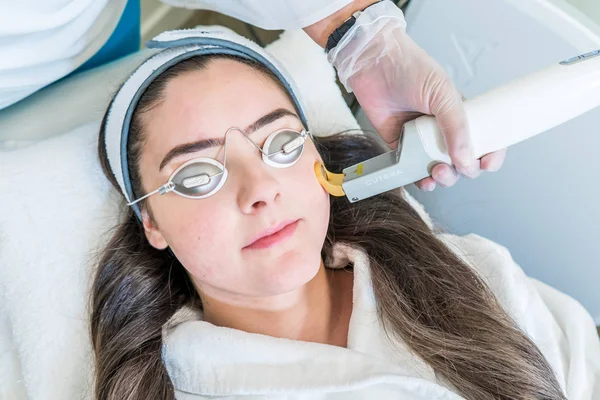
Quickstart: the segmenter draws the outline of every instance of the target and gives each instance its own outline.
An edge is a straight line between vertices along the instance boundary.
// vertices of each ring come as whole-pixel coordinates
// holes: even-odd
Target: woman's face
[[[201,294],[224,300],[234,301],[288,293],[301,287],[314,277],[320,266],[320,254],[326,234],[329,218],[329,196],[317,181],[312,168],[320,158],[311,140],[306,140],[302,157],[292,167],[276,168],[263,163],[260,152],[239,132],[232,130],[227,139],[227,168],[229,175],[223,187],[212,196],[202,199],[188,199],[173,193],[151,196],[148,201],[155,223],[143,212],[146,235],[153,247],[163,249],[169,246],[189,273]],[[192,158],[207,157],[223,162],[223,146],[219,145],[177,156],[160,169],[162,160],[175,147],[211,138],[222,139],[229,128],[234,127],[245,129],[259,120],[260,127],[248,136],[261,147],[270,133],[285,127],[299,131],[303,128],[291,102],[275,83],[250,67],[236,61],[219,59],[210,62],[206,69],[183,74],[167,83],[163,101],[142,116],[145,138],[140,167],[144,194],[165,183],[176,168]],[[253,242],[269,229],[277,229],[287,225],[283,230],[258,242]],[[270,113],[274,117],[261,124]]]

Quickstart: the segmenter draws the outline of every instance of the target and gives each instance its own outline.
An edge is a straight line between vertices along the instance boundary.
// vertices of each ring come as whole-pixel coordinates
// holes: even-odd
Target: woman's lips
[[[243,249],[263,249],[268,248],[275,245],[283,242],[291,237],[294,233],[300,220],[296,220],[283,226],[283,227],[270,235],[264,236],[248,245]]]

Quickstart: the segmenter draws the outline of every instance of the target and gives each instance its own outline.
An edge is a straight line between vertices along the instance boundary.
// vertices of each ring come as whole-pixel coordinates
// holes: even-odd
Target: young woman
[[[461,238],[433,231],[399,190],[351,204],[344,198],[330,197],[315,178],[314,165],[319,162],[336,171],[382,152],[374,142],[359,134],[343,134],[311,140],[305,130],[302,112],[287,84],[259,59],[215,52],[178,60],[145,82],[136,101],[125,105],[115,99],[100,131],[99,157],[106,175],[118,190],[124,190],[120,171],[111,164],[111,147],[107,139],[116,107],[128,107],[125,178],[132,184],[126,198],[132,206],[104,251],[92,290],[91,333],[95,354],[95,399],[480,399],[543,399],[592,398],[599,364],[585,358],[599,349],[589,317],[575,301],[525,277],[502,247],[474,235]],[[586,331],[577,336],[565,327],[574,322]],[[565,306],[561,309],[550,304],[558,299]]]

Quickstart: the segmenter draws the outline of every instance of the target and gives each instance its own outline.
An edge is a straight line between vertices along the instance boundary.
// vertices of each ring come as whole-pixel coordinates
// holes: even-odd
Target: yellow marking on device
[[[359,164],[357,167],[357,171],[356,172],[358,176],[361,176],[363,173],[363,164]]]
[[[342,186],[345,174],[335,174],[330,172],[326,169],[322,163],[316,162],[314,166],[315,174],[319,182],[325,190],[329,193],[334,196],[339,197],[346,196]]]

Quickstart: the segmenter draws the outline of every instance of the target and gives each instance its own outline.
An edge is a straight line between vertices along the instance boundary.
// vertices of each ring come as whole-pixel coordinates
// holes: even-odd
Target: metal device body
[[[562,61],[545,69],[508,83],[465,102],[465,107],[476,158],[518,143],[572,119],[600,105],[600,49]],[[350,202],[355,202],[420,180],[430,175],[433,166],[441,162],[452,164],[442,134],[433,116],[423,116],[405,124],[397,149],[344,169],[343,190]]]

